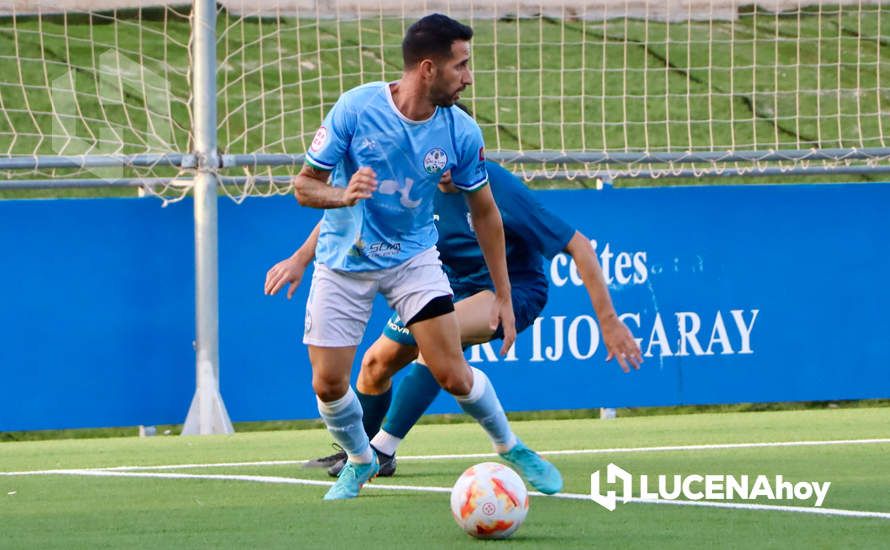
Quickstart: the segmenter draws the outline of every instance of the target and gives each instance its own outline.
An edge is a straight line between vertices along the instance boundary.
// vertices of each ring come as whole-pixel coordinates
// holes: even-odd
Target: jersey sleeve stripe
[[[455,186],[459,188],[462,191],[471,192],[480,189],[490,182],[487,176],[480,180],[468,186],[462,185],[455,182]]]
[[[305,161],[314,167],[320,169],[327,171],[333,170],[335,166],[330,164],[325,163],[316,159],[311,156],[308,152],[305,156]]]

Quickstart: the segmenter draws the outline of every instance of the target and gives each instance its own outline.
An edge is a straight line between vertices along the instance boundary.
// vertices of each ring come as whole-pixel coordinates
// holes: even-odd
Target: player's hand
[[[290,283],[287,294],[287,299],[291,299],[301,281],[307,265],[293,256],[279,262],[269,269],[267,273],[264,288],[265,295],[273,295],[283,288],[286,284]]]
[[[500,324],[503,334],[503,344],[499,354],[505,356],[515,342],[516,337],[515,320],[511,297],[501,298],[496,296],[495,300],[492,305],[489,325],[494,332]]]
[[[631,365],[635,370],[639,370],[640,365],[643,361],[640,347],[634,339],[630,331],[626,326],[616,315],[606,320],[601,322],[601,330],[604,342],[608,352],[606,359],[607,362],[616,357],[621,368],[625,373],[629,373]]]
[[[344,191],[343,198],[345,206],[354,206],[358,201],[371,198],[372,194],[377,188],[376,173],[369,167],[363,167],[354,173]]]

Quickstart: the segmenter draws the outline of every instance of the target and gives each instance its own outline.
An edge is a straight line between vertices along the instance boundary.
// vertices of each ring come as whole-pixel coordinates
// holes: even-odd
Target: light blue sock
[[[469,394],[465,396],[455,396],[458,403],[465,412],[477,420],[489,436],[492,441],[497,452],[502,453],[507,451],[515,445],[517,440],[510,428],[507,418],[496,394],[488,378],[482,371],[471,367],[473,374],[473,385]]]
[[[351,386],[345,395],[339,399],[329,402],[324,402],[317,398],[318,410],[328,429],[334,439],[346,452],[350,461],[356,463],[370,463],[372,459],[372,451],[369,444],[369,440],[362,423],[362,408]]]

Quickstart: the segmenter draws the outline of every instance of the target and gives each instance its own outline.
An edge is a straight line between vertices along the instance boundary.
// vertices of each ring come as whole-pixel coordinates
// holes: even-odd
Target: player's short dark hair
[[[473,36],[473,29],[445,15],[436,13],[423,17],[408,28],[402,43],[403,60],[405,69],[412,68],[424,59],[432,58],[441,59],[450,59],[452,44],[457,40],[470,41]]]

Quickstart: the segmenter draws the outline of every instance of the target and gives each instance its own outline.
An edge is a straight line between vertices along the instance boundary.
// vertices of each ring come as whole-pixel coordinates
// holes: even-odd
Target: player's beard
[[[436,85],[430,91],[430,98],[433,104],[434,105],[440,107],[452,107],[457,100],[456,95],[463,91],[464,87],[461,87],[451,93],[447,88],[447,85]]]

